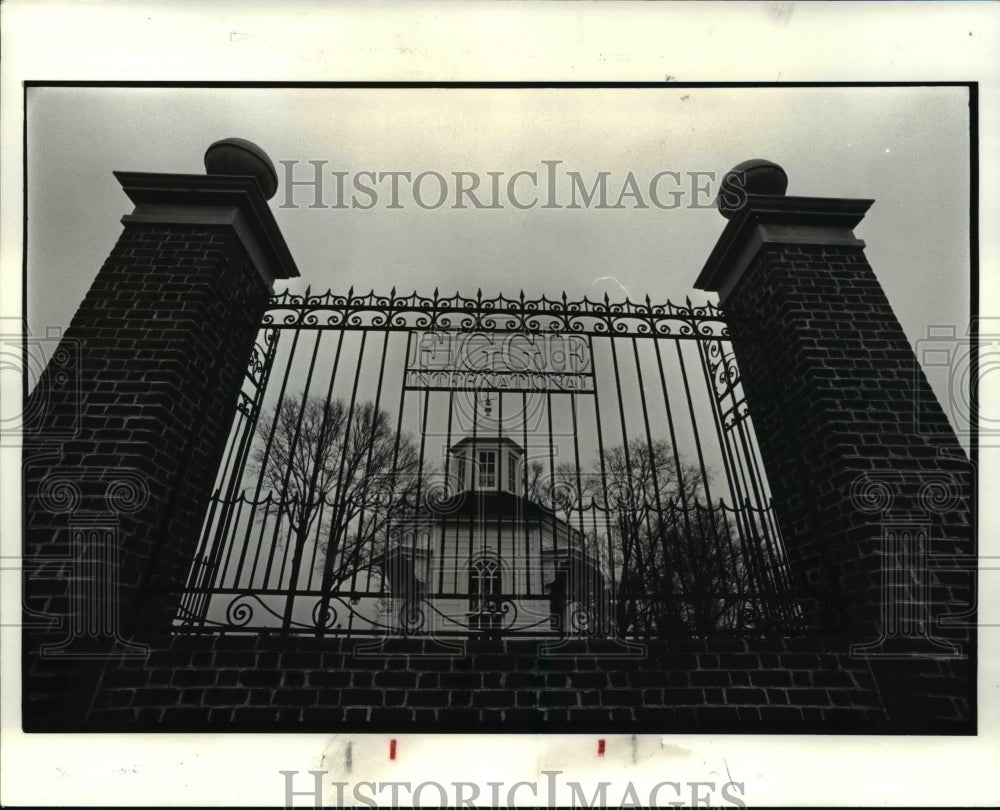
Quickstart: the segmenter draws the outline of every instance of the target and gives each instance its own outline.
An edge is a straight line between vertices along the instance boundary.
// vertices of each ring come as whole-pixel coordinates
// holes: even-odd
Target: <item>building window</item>
[[[515,454],[511,453],[508,456],[508,488],[510,492],[515,493],[518,491],[517,484],[517,458]]]
[[[493,489],[497,487],[496,463],[496,451],[480,451],[478,455],[479,461],[479,489]]]
[[[457,466],[458,487],[456,488],[460,491],[466,488],[466,457],[464,453],[458,457]]]
[[[492,558],[482,558],[475,561],[469,569],[470,619],[470,628],[481,630],[495,629],[499,626],[500,614],[500,596],[502,592],[502,573],[499,561]]]

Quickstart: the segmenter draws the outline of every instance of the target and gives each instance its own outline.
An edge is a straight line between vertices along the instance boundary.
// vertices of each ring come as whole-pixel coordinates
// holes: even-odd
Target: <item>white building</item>
[[[486,633],[586,633],[609,623],[610,583],[594,533],[584,531],[528,497],[526,453],[521,446],[507,437],[463,438],[449,449],[447,492],[431,506],[390,530],[388,551],[377,561],[392,593],[385,622],[403,632]]]

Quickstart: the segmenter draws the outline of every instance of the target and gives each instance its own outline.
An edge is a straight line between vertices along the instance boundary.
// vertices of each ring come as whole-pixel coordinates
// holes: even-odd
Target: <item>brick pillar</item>
[[[102,659],[109,654],[142,654],[143,642],[170,628],[193,556],[263,311],[275,281],[300,275],[265,200],[273,195],[278,180],[267,157],[251,144],[233,139],[212,146],[206,156],[207,176],[115,172],[135,209],[122,219],[124,231],[94,281],[26,405],[24,469],[26,526],[25,563],[25,727],[66,726],[85,715]]]
[[[785,172],[764,160],[739,165],[723,182],[719,208],[729,221],[696,282],[696,288],[716,292],[730,320],[735,352],[796,584],[814,629],[843,631],[855,644],[855,652],[885,659],[925,655],[952,658],[968,640],[967,619],[942,627],[942,619],[969,609],[971,575],[958,572],[972,561],[970,466],[867,259],[863,242],[852,233],[873,201],[784,196]]]

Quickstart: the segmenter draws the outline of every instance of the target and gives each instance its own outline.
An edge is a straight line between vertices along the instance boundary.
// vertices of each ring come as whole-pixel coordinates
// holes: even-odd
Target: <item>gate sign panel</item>
[[[425,331],[416,333],[411,343],[405,374],[404,387],[409,390],[477,391],[594,393],[593,362],[588,341],[580,335],[544,333],[508,333]]]

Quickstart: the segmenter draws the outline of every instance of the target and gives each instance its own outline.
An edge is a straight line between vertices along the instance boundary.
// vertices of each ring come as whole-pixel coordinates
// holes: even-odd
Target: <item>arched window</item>
[[[470,628],[484,630],[493,629],[499,626],[500,614],[500,595],[502,591],[502,570],[499,561],[494,558],[485,557],[474,561],[469,569],[470,619]]]

